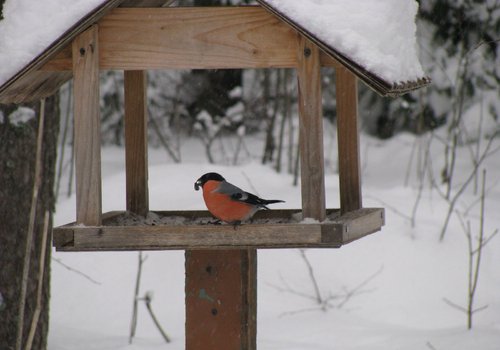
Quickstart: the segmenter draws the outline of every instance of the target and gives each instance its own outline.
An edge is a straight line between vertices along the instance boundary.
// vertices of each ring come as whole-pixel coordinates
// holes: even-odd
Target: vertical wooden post
[[[324,171],[323,132],[320,53],[319,48],[303,36],[300,35],[297,58],[298,95],[299,107],[300,131],[299,135],[301,168],[301,183],[303,216],[313,218],[321,221],[325,219],[325,194]]]
[[[186,250],[186,283],[185,287],[186,309],[186,350],[212,349],[223,350],[256,350],[256,286],[257,280],[256,276],[257,258],[256,249],[246,249],[242,250]]]
[[[147,77],[145,71],[124,71],[124,78],[125,116],[125,140],[126,162],[126,208],[130,211],[145,216],[149,210],[148,181],[148,174],[147,115],[147,99],[146,95]]]
[[[98,26],[94,25],[74,39],[72,46],[74,93],[74,129],[75,165],[77,213],[77,223],[92,226],[97,226],[101,224],[101,161],[99,93],[99,58],[98,35]]]
[[[337,112],[338,151],[339,155],[339,176],[340,198],[340,205],[342,214],[362,208],[360,167],[359,144],[359,135],[357,119],[357,78],[349,71],[343,67],[336,68],[336,90]]]

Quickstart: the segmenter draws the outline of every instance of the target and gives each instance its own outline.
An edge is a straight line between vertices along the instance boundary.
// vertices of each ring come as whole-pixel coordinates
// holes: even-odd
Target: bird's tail
[[[280,200],[263,200],[263,204],[267,205],[268,204],[280,203],[284,203],[286,201]]]
[[[262,204],[259,206],[264,209],[268,210],[270,209],[266,206],[269,204],[278,203],[283,203],[286,201],[280,200],[266,200],[262,199]]]

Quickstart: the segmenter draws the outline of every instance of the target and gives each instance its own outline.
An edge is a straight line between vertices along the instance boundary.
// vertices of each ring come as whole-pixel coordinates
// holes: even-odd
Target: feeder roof
[[[417,57],[415,33],[415,18],[417,7],[415,0],[365,0],[361,3],[348,0],[257,0],[259,4],[314,42],[328,55],[340,62],[381,95],[395,96],[423,86],[430,82],[423,72]],[[51,0],[38,5],[28,0],[7,1],[4,10],[4,20],[0,21],[0,103],[18,103],[37,99],[52,94],[73,75],[68,71],[45,71],[39,69],[72,41],[76,36],[117,6],[130,7],[160,7],[171,2],[166,0],[75,0],[69,5],[65,1]]]
[[[424,73],[417,55],[416,28],[415,20],[419,5],[413,0],[365,0],[361,1],[341,0],[256,0],[265,8],[292,26],[319,46],[325,52],[348,68],[381,95],[398,95],[428,84],[430,80]]]

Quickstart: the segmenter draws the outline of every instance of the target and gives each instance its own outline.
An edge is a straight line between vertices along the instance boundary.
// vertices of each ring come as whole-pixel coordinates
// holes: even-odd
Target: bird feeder
[[[54,245],[58,251],[186,250],[186,349],[256,349],[256,250],[263,248],[336,248],[377,231],[384,225],[384,208],[362,208],[357,99],[357,79],[361,80],[382,95],[397,95],[427,84],[428,79],[396,84],[388,83],[349,59],[265,0],[258,1],[260,5],[244,7],[134,8],[134,1],[127,1],[128,7],[117,7],[121,1],[106,2],[77,24],[22,71],[0,88],[0,102],[17,102],[39,98],[52,93],[64,81],[73,77],[76,186],[76,222],[53,229]],[[149,212],[148,191],[146,70],[155,69],[226,69],[232,68],[295,68],[297,73],[300,128],[300,155],[302,208],[294,210],[274,210],[258,212],[253,223],[241,225],[235,230],[232,225],[208,225],[211,215],[206,211],[172,211],[154,212],[162,220],[155,225],[116,224],[120,218],[129,215],[145,216]],[[126,179],[126,212],[117,211],[101,213],[101,159],[99,98],[99,71],[108,69],[124,70]],[[334,67],[336,75],[340,209],[325,208],[325,192],[321,90],[321,67]],[[316,218],[316,223],[303,223],[302,218]],[[203,299],[201,290],[211,297]]]

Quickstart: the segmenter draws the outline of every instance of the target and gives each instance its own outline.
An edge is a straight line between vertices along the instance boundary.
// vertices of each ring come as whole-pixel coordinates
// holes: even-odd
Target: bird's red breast
[[[209,211],[216,217],[221,220],[229,223],[246,220],[254,213],[255,209],[252,205],[242,202],[234,200],[228,195],[226,194],[215,192],[220,183],[219,181],[209,180],[203,185],[203,195],[205,203]]]

